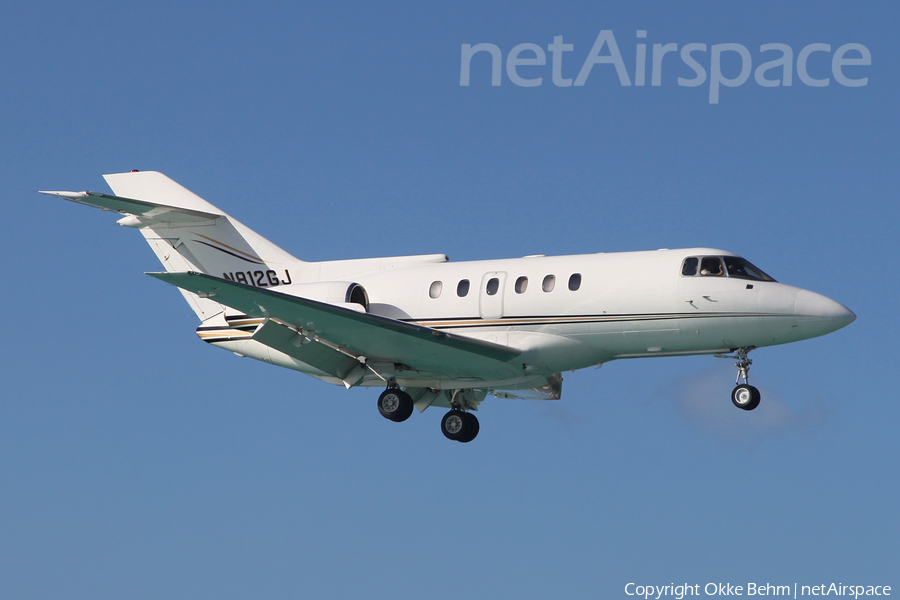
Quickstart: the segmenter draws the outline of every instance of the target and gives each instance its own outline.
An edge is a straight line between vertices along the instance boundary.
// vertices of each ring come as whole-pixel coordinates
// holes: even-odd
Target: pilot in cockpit
[[[720,276],[724,275],[721,262],[717,257],[706,258],[702,261],[700,274],[706,276]]]

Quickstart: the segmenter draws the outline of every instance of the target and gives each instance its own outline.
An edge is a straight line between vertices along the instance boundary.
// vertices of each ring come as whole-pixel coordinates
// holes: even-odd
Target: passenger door
[[[494,319],[503,317],[503,298],[507,276],[507,272],[488,272],[482,278],[479,295],[479,308],[480,316],[485,319]]]

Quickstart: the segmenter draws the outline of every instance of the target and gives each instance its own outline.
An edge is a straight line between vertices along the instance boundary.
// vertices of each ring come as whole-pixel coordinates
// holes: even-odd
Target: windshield
[[[759,281],[775,281],[774,279],[743,258],[732,256],[707,256],[703,257],[687,257],[682,266],[682,276],[704,276],[729,277]]]
[[[733,277],[762,281],[774,281],[774,279],[753,265],[748,261],[742,258],[736,257],[723,257],[727,268],[728,276]]]

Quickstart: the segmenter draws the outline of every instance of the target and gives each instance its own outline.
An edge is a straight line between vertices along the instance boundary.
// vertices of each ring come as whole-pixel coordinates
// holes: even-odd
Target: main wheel
[[[442,433],[449,439],[465,443],[472,441],[477,435],[480,428],[478,420],[473,414],[454,409],[448,412],[443,418],[441,424]]]
[[[384,417],[395,422],[402,422],[409,418],[413,410],[413,403],[409,394],[397,388],[388,388],[378,397],[378,409],[380,414]]]
[[[464,424],[463,433],[458,437],[458,441],[465,443],[472,441],[478,435],[480,428],[479,422],[475,415],[468,412],[463,413]]]
[[[466,413],[462,411],[454,409],[445,414],[441,422],[441,428],[442,432],[449,440],[460,441],[460,436],[465,430],[466,421],[465,418]]]
[[[760,403],[761,396],[757,388],[747,384],[743,384],[735,387],[732,393],[732,401],[735,406],[741,409],[749,411],[755,409]]]

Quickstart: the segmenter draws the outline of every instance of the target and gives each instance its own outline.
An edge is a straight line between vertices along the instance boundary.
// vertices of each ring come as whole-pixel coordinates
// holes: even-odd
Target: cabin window
[[[724,276],[724,270],[720,257],[704,257],[701,262],[700,269],[700,274],[703,276]]]
[[[576,291],[580,288],[582,277],[580,273],[575,273],[570,276],[568,283],[568,289],[571,291]]]
[[[429,296],[434,299],[439,297],[441,293],[442,289],[442,281],[434,281],[431,285],[429,289]]]
[[[690,257],[685,260],[682,269],[682,275],[687,276],[692,276],[696,275],[699,259],[696,257]]]
[[[499,289],[499,278],[492,278],[487,282],[486,289],[486,293],[491,296],[496,295]]]
[[[525,292],[527,288],[528,282],[528,278],[524,276],[520,276],[516,281],[515,286],[515,291],[517,294],[521,294]]]
[[[470,283],[468,279],[464,279],[459,282],[457,288],[457,295],[460,297],[464,297],[469,293]]]
[[[552,292],[555,286],[555,282],[556,280],[555,275],[548,275],[543,279],[542,286],[542,290],[547,293]]]

